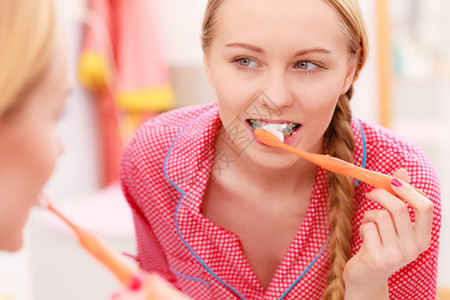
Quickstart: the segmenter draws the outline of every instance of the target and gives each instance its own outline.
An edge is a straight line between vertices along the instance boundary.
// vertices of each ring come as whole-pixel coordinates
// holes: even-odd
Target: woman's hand
[[[421,253],[429,248],[431,241],[433,206],[431,201],[414,190],[409,184],[409,178],[406,170],[401,169],[394,173],[395,178],[390,184],[399,197],[394,196],[383,189],[377,189],[366,192],[367,198],[382,205],[386,210],[373,210],[365,213],[360,230],[360,235],[363,241],[362,245],[358,253],[348,261],[344,269],[344,279],[346,286],[346,292],[345,299],[388,299],[388,277],[398,270],[416,259]],[[415,222],[412,221],[405,202],[409,203],[415,210]]]
[[[128,289],[124,289],[116,293],[111,296],[111,300],[187,300],[191,299],[184,295],[168,282],[157,274],[151,274],[143,272],[138,276],[136,277],[134,281]]]

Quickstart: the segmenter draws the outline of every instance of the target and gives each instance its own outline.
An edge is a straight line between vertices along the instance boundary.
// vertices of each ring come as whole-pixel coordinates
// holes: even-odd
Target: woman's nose
[[[278,71],[276,72],[272,72],[268,77],[265,84],[264,92],[273,104],[275,106],[274,110],[280,110],[293,104],[293,95],[290,84],[288,76],[282,71]]]
[[[63,156],[62,155],[64,152],[64,145],[62,141],[62,140],[59,135],[56,138],[56,151],[57,157]]]

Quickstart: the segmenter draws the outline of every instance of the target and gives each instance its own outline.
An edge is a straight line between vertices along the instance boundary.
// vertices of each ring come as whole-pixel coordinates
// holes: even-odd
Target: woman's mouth
[[[264,129],[273,132],[279,132],[283,137],[283,139],[291,136],[296,133],[301,126],[301,124],[293,122],[287,122],[265,121],[252,119],[248,119],[247,122],[253,130],[260,129]]]

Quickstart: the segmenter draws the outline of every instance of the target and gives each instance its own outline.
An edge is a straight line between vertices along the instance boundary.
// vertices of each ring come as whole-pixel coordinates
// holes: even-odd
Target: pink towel
[[[174,104],[174,95],[171,86],[168,68],[158,34],[159,30],[151,0],[90,0],[90,19],[84,35],[83,47],[79,67],[79,77],[81,82],[96,93],[99,102],[100,133],[102,140],[102,150],[104,182],[105,186],[118,179],[118,166],[122,150],[122,146],[146,116],[155,114],[172,108]]]

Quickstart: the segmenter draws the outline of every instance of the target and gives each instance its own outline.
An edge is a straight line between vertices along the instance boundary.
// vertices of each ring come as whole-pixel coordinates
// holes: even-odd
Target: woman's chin
[[[17,218],[15,223],[11,222],[9,228],[0,228],[0,251],[14,252],[18,251],[23,247],[24,243],[24,229],[28,218],[24,216]]]
[[[13,239],[8,240],[4,240],[0,241],[0,250],[10,252],[16,252],[20,250],[23,246],[24,243],[22,234],[19,234],[21,235],[11,238]]]
[[[266,169],[275,170],[285,170],[290,168],[295,165],[299,161],[299,157],[280,149],[274,148],[261,144],[254,143],[255,148],[251,149],[253,151],[248,151],[248,154],[252,156],[251,159],[257,164]]]

